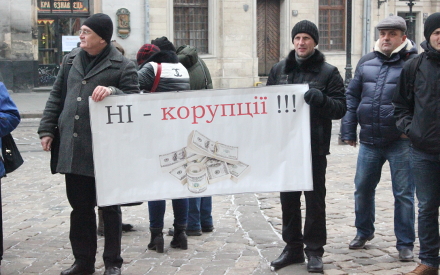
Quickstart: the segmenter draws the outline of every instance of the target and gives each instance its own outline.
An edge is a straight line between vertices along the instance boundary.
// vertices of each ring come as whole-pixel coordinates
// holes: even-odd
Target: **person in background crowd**
[[[305,102],[310,105],[311,143],[313,183],[313,191],[305,191],[306,213],[303,236],[302,232],[301,203],[300,199],[302,192],[281,192],[280,196],[282,208],[282,219],[283,223],[282,236],[286,245],[281,255],[270,264],[273,269],[279,269],[295,263],[301,263],[305,262],[304,251],[308,259],[307,268],[308,272],[323,273],[323,267],[322,258],[327,237],[326,224],[325,199],[326,194],[325,179],[327,163],[326,155],[329,154],[332,120],[342,118],[346,111],[346,106],[343,81],[337,68],[325,62],[325,57],[319,50],[315,49],[319,42],[319,32],[315,24],[307,20],[299,21],[293,28],[291,37],[294,48],[284,60],[274,65],[270,72],[267,85],[288,84],[299,84],[308,83],[310,88],[304,95]]]
[[[375,191],[381,177],[382,169],[385,161],[389,161],[394,199],[394,231],[397,239],[396,247],[399,252],[399,261],[412,261],[415,236],[414,182],[409,167],[409,158],[410,142],[407,136],[397,129],[392,100],[400,74],[405,61],[417,54],[416,46],[404,35],[407,29],[405,20],[399,16],[390,16],[378,23],[379,38],[376,43],[374,51],[367,54],[359,61],[354,77],[351,81],[346,92],[347,100],[347,112],[342,120],[341,139],[346,143],[355,147],[357,143],[357,123],[361,126],[360,135],[360,143],[355,180],[355,225],[357,229],[356,236],[349,245],[349,249],[363,249],[367,241],[374,239],[375,203]]]
[[[75,261],[71,267],[61,272],[61,275],[86,274],[94,274],[97,248],[96,217],[94,209],[96,205],[96,195],[89,108],[88,97],[97,102],[101,101],[110,95],[129,93],[139,93],[138,79],[134,63],[126,58],[110,44],[113,31],[113,24],[109,16],[98,12],[85,20],[80,30],[81,48],[75,49],[63,58],[62,65],[45,107],[38,131],[41,140],[42,148],[50,152],[56,126],[60,126],[60,149],[56,172],[65,174],[67,197],[72,208],[70,219],[70,240]],[[103,257],[105,268],[104,275],[114,275],[121,274],[121,268],[123,261],[121,254],[121,244],[122,226],[120,205],[101,207],[103,213],[105,243]],[[72,61],[70,70],[64,76],[64,67],[69,65],[68,61]],[[63,87],[65,77],[67,82],[65,91]]]
[[[104,236],[104,222],[101,208],[98,208],[98,219],[97,234],[101,236]],[[112,46],[116,48],[124,57],[125,55],[125,51],[123,47],[118,43],[114,40],[111,41]],[[133,230],[133,226],[130,224],[126,224],[122,223],[122,231],[126,232],[131,231]],[[143,204],[141,203],[135,203],[133,204],[127,204],[122,206],[133,206]]]
[[[176,52],[180,62],[188,71],[190,78],[190,90],[213,89],[211,76],[208,68],[203,60],[199,58],[196,48],[189,45],[183,45],[178,48]],[[200,197],[196,198],[189,198],[188,223],[186,232],[187,236],[198,236],[202,235],[202,232],[212,232],[214,229],[212,215],[212,197]],[[171,227],[167,234],[173,236],[174,231]]]
[[[164,92],[189,90],[189,74],[183,65],[179,63],[175,51],[163,50],[158,51],[158,47],[151,44],[145,44],[139,50],[137,56],[137,60],[140,65],[138,72],[140,89],[146,92]],[[149,201],[148,204],[150,224],[151,239],[148,245],[148,250],[155,250],[159,253],[164,253],[164,240],[163,235],[164,217],[166,206],[165,200],[159,200],[157,201]],[[185,232],[187,226],[188,208],[188,199],[173,199],[172,201],[174,216],[174,222],[173,224],[175,233],[170,245],[173,248],[180,248],[184,250],[188,249],[187,236]],[[156,89],[152,91],[157,76],[159,81]],[[161,74],[156,76],[159,66],[161,66]]]
[[[440,13],[438,12],[430,15],[426,20],[424,26],[424,36],[426,40],[421,43],[424,52],[404,65],[393,100],[397,128],[405,134],[411,140],[410,155],[410,164],[415,184],[419,210],[418,215],[418,234],[420,245],[419,257],[422,262],[415,269],[405,275],[439,275],[439,244],[440,240],[439,231],[440,181],[440,89],[439,81],[440,77]]]
[[[20,122],[20,117],[19,113],[15,104],[10,97],[7,89],[2,81],[3,81],[1,74],[0,75],[0,137],[3,137],[11,132],[17,127]],[[3,258],[4,247],[3,246],[3,225],[2,212],[1,189],[1,178],[6,176],[3,160],[0,163],[0,275],[1,273],[1,261]],[[1,143],[1,138],[0,141],[0,153],[2,148]]]

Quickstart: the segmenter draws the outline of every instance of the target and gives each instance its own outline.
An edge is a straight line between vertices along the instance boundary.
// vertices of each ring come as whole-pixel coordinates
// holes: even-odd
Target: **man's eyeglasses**
[[[79,35],[83,35],[81,34],[88,35],[92,33],[92,31],[90,30],[84,30],[80,29],[79,31]]]

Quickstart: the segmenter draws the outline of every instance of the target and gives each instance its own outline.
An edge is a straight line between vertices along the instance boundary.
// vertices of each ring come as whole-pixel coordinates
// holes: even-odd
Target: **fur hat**
[[[298,33],[306,33],[310,35],[318,46],[319,40],[319,32],[317,27],[313,22],[306,20],[302,20],[295,25],[292,30],[292,41]]]
[[[138,65],[140,65],[142,64],[155,53],[160,52],[160,48],[155,45],[151,44],[144,44],[139,50],[136,57]]]
[[[424,24],[424,35],[427,42],[429,43],[431,34],[438,28],[440,28],[440,12],[438,12],[430,15],[426,20]]]
[[[390,16],[379,22],[379,24],[375,27],[379,30],[381,30],[388,29],[386,30],[396,29],[401,30],[404,34],[407,30],[407,28],[405,20],[402,17],[398,16]]]
[[[113,24],[111,18],[107,15],[102,13],[98,13],[91,16],[87,19],[85,20],[83,24],[91,29],[98,35],[108,43],[106,44],[110,44],[112,35],[113,33]]]
[[[155,45],[161,49],[159,50],[167,50],[176,52],[176,48],[175,47],[171,41],[169,41],[167,37],[163,36],[164,37],[156,38],[156,39],[151,41],[151,44]]]

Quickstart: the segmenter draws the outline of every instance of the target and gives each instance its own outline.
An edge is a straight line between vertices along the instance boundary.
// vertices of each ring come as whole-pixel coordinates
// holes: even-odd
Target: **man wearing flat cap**
[[[440,189],[440,68],[440,13],[436,12],[427,18],[424,25],[424,35],[426,40],[421,43],[424,52],[405,64],[401,73],[400,80],[393,98],[395,109],[394,114],[397,121],[397,128],[408,136],[412,144],[410,152],[410,164],[415,184],[418,201],[418,234],[420,246],[419,257],[421,263],[411,272],[405,274],[410,275],[439,275],[439,221]]]
[[[415,45],[405,36],[406,24],[404,18],[397,16],[390,16],[380,21],[376,27],[379,32],[379,38],[374,47],[374,51],[369,53],[362,57],[357,66],[354,78],[350,82],[346,92],[347,100],[347,112],[342,120],[341,129],[341,139],[355,148],[357,144],[357,126],[360,125],[359,141],[360,145],[354,182],[355,215],[356,236],[349,244],[349,249],[363,249],[367,241],[374,239],[375,227],[375,199],[376,187],[380,181],[382,169],[385,161],[389,161],[392,183],[392,189],[394,197],[394,231],[396,238],[396,247],[399,252],[399,261],[412,261],[415,237],[414,222],[415,218],[414,201],[414,185],[411,173],[409,171],[409,160],[410,140],[395,126],[394,110],[392,99],[403,66],[406,60],[415,56],[417,52]]]
[[[327,237],[326,224],[325,201],[326,192],[325,181],[327,162],[326,156],[329,152],[332,123],[331,119],[340,119],[346,113],[346,106],[343,81],[337,68],[325,62],[325,57],[316,47],[319,42],[319,32],[315,24],[307,20],[299,21],[293,28],[291,37],[294,48],[284,60],[274,65],[270,72],[267,85],[292,84],[301,84],[308,83],[310,88],[304,95],[305,102],[310,105],[311,147],[313,182],[313,191],[305,191],[306,213],[304,228],[304,234],[302,233],[301,198],[302,192],[281,192],[280,197],[282,208],[282,236],[287,245],[279,257],[270,263],[273,269],[279,269],[292,264],[305,262],[304,252],[308,259],[307,268],[308,272],[323,273],[323,267],[322,258]]]
[[[96,205],[96,197],[89,108],[89,97],[96,102],[103,100],[110,95],[129,93],[139,93],[138,80],[135,64],[126,58],[115,48],[110,44],[113,31],[113,23],[107,14],[97,13],[85,20],[80,30],[80,48],[75,49],[63,58],[62,65],[52,89],[43,114],[38,131],[43,149],[47,151],[51,150],[54,137],[58,127],[60,144],[56,172],[65,174],[67,197],[72,208],[70,219],[70,240],[75,261],[71,267],[63,271],[60,275],[87,274],[93,274],[97,247],[96,218],[94,209]],[[105,245],[103,255],[105,267],[105,275],[112,275],[121,274],[121,266],[123,261],[121,257],[121,211],[119,206],[102,207],[105,229]]]

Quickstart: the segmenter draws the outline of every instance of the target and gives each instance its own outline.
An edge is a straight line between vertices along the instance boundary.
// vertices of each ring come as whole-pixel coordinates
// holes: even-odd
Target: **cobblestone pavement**
[[[234,274],[281,274],[307,274],[305,264],[293,265],[274,272],[270,272],[269,263],[279,256],[284,246],[280,236],[281,222],[279,193],[219,195],[213,198],[213,212],[215,231],[198,237],[189,237],[189,250],[173,249],[169,247],[171,237],[165,236],[165,253],[161,254],[146,250],[149,239],[147,203],[133,207],[123,207],[123,222],[132,224],[136,230],[123,233],[122,245],[124,262],[123,267],[123,274],[139,275],[144,274]],[[40,119],[25,119],[13,133],[26,163],[18,170],[2,180],[4,236],[5,251],[2,263],[2,274],[58,274],[74,262],[68,237],[70,208],[65,195],[64,181],[62,175],[51,175],[49,169],[49,154],[42,151],[36,131]],[[353,181],[356,162],[357,148],[337,145],[337,123],[335,123],[331,153],[328,159],[327,186],[327,208],[328,242],[325,248],[324,265],[325,274],[398,274],[409,271],[415,266],[415,262],[403,263],[398,261],[393,230],[393,201],[390,183],[389,169],[385,166],[382,180],[377,189],[376,204],[376,236],[367,246],[366,250],[352,251],[348,250],[348,244],[355,234],[354,222]],[[99,236],[96,269],[95,274],[102,274],[104,269],[102,258],[103,238]],[[172,224],[172,212],[169,204],[164,223],[168,229]],[[418,241],[415,250],[418,255]]]

